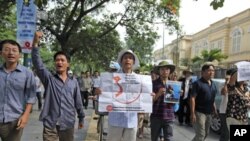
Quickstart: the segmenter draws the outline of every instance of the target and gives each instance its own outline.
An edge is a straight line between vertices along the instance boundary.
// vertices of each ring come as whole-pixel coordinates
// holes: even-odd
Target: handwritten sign
[[[30,0],[24,3],[24,1],[22,0],[16,0],[17,6],[17,42],[21,45],[23,54],[24,53],[30,53],[31,51],[34,34],[36,30],[36,7],[34,3],[34,0]]]
[[[151,113],[152,111],[152,83],[151,76],[145,75],[132,74],[116,73],[101,73],[101,82],[100,87],[102,91],[102,93],[99,97],[99,107],[98,111],[101,112],[108,112],[112,111],[121,112],[127,111],[125,112],[142,112]]]
[[[240,61],[242,62],[237,62],[235,65],[237,66],[238,72],[237,71],[238,75],[237,73],[238,76],[237,81],[241,81],[250,80],[250,62],[244,61]]]

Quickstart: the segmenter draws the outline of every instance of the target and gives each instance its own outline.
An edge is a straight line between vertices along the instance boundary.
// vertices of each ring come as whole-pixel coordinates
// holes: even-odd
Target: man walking
[[[217,89],[215,83],[211,80],[214,76],[214,65],[210,64],[205,64],[204,66],[203,64],[201,71],[202,77],[193,84],[193,87],[191,95],[191,101],[190,99],[191,105],[191,120],[193,124],[195,131],[195,136],[192,141],[204,141],[208,135],[211,123],[212,115],[213,111],[217,116],[217,113],[215,103],[215,98],[217,91]]]
[[[90,92],[91,94],[92,84],[92,80],[90,76],[90,72],[88,71],[84,72],[86,73],[82,72],[81,75],[81,76],[78,81],[80,87],[82,99],[83,106],[85,107],[86,110],[88,108],[89,98]]]
[[[188,69],[183,71],[184,78],[179,79],[182,83],[182,87],[183,93],[180,97],[180,106],[178,112],[178,120],[180,125],[183,125],[184,119],[185,117],[185,123],[187,126],[191,126],[190,119],[190,95],[192,88],[192,80],[191,76],[193,73],[191,69]]]
[[[20,141],[22,135],[23,129],[27,124],[32,106],[36,101],[36,87],[35,78],[32,71],[23,66],[18,62],[21,56],[21,47],[16,41],[12,40],[4,40],[0,42],[0,53],[5,63],[0,67],[0,137],[2,141]]]
[[[163,130],[164,140],[169,141],[173,141],[173,129],[175,116],[174,111],[174,104],[170,103],[165,103],[164,100],[166,92],[170,90],[166,88],[166,83],[168,82],[169,76],[170,74],[174,72],[175,68],[175,65],[171,64],[166,61],[161,61],[157,67],[157,71],[159,72],[159,78],[153,81],[153,91],[155,95],[153,99],[153,111],[150,117],[151,127],[151,140],[154,141],[158,141],[159,135],[160,137],[161,130]]]
[[[39,53],[39,49],[38,45],[40,38],[43,34],[40,32],[36,32],[35,37],[33,42],[32,57],[33,64],[37,72],[37,74],[44,86],[46,95],[44,103],[44,106],[40,115],[40,119],[43,123],[44,127],[43,132],[43,141],[56,141],[59,137],[59,141],[74,141],[74,128],[76,112],[77,110],[79,121],[79,128],[83,128],[83,120],[84,118],[83,107],[81,99],[80,91],[77,80],[75,78],[69,77],[68,73],[69,63],[70,65],[70,60],[69,56],[65,53],[61,51],[55,53],[54,58],[56,74],[50,73],[43,63]]]
[[[110,141],[119,141],[122,139],[125,141],[136,141],[136,137],[138,120],[137,113],[135,112],[109,112],[108,125],[109,123],[108,130],[108,135],[107,140]],[[117,62],[120,64],[121,68],[118,72],[119,73],[132,74],[136,74],[132,71],[139,67],[139,60],[136,54],[134,53],[130,50],[122,50],[118,55],[118,57]],[[101,90],[98,88],[96,88],[96,94],[101,94]]]
[[[92,88],[93,86],[92,90],[92,94],[94,98],[95,96],[95,94],[94,93],[96,88],[98,88],[100,84],[100,76],[99,71],[95,71],[94,74],[94,76],[92,78],[93,83]],[[94,110],[96,105],[95,104],[95,100],[91,100],[93,101],[93,108]]]

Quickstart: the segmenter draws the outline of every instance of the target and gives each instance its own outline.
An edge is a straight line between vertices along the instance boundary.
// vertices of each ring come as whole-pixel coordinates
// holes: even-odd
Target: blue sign
[[[32,48],[32,44],[34,36],[34,34],[36,30],[36,5],[34,4],[34,0],[25,0],[25,3],[24,0],[16,0],[17,6],[17,42],[21,45],[23,54],[24,53],[30,53]]]

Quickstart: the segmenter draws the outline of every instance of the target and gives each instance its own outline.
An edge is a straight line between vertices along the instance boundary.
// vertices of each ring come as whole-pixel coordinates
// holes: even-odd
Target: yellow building
[[[220,61],[220,65],[227,67],[229,67],[236,62],[246,60],[250,60],[250,9],[248,9],[231,17],[227,17],[210,25],[209,27],[197,33],[192,35],[192,42],[191,59],[192,57],[200,55],[200,52],[205,49],[209,50],[217,48],[221,49],[222,53],[228,56],[229,57],[221,62]]]
[[[173,40],[171,43],[164,46],[164,51],[162,48],[157,50],[153,53],[154,62],[159,62],[159,60],[166,59],[171,60],[176,66],[176,70],[179,71],[184,69],[187,67],[183,61],[184,60],[189,60],[191,57],[191,36],[187,35],[179,37],[178,38],[178,39]]]
[[[174,40],[169,44],[164,47],[164,50],[160,49],[155,51],[153,54],[154,59],[155,62],[163,55],[169,59],[173,60],[174,64],[176,65],[178,70],[181,70],[186,67],[185,62],[183,65],[183,60],[190,60],[194,57],[200,55],[202,50],[209,50],[217,48],[221,49],[222,53],[229,57],[218,64],[226,69],[236,62],[245,60],[250,61],[250,8],[231,17],[227,17],[216,22],[212,24],[207,28],[190,36],[185,35],[178,39]]]

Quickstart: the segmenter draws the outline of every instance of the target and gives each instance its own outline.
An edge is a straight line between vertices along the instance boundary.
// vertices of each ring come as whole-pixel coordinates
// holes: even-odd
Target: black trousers
[[[38,101],[38,109],[41,110],[42,106],[42,99],[41,92],[36,92],[36,94]]]
[[[185,117],[185,122],[186,124],[190,124],[190,109],[189,98],[185,98],[187,99],[180,99],[180,103],[178,113],[178,119],[179,123],[183,123]]]
[[[218,141],[229,141],[229,131],[227,127],[226,119],[226,115],[224,112],[223,114],[221,113],[219,114],[221,123],[221,129],[220,140]]]
[[[150,119],[151,125],[150,123],[151,131],[151,141],[158,141],[159,135],[160,137],[161,130],[163,130],[163,134],[164,138],[165,141],[173,141],[173,131],[174,121],[168,120],[170,121],[154,117],[150,117]]]
[[[89,92],[87,91],[81,91],[82,102],[84,107],[86,108],[84,109],[87,109],[89,101],[88,96],[89,98]]]
[[[92,96],[95,96],[95,89],[97,88],[93,87],[92,92]],[[93,108],[94,110],[96,105],[94,104],[96,103],[95,100],[91,100],[93,101]]]

